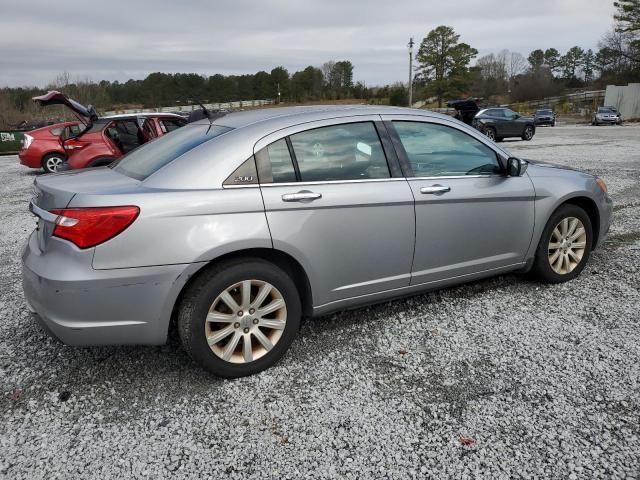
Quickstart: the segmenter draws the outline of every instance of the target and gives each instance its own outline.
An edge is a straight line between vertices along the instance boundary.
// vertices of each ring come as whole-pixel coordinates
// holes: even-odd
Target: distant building
[[[609,106],[615,106],[622,116],[623,120],[636,119],[640,119],[640,83],[631,83],[626,86],[622,86],[608,85],[606,89],[604,105]]]

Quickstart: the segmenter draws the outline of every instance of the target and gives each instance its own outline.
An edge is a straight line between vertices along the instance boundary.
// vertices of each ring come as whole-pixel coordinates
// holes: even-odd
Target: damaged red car
[[[77,102],[58,91],[51,91],[44,95],[32,98],[35,102],[42,106],[55,105],[64,105],[69,108],[86,127],[77,134],[62,135],[60,143],[66,154],[66,159],[55,171],[71,170],[108,165],[130,151],[147,142],[181,127],[186,124],[187,120],[177,114],[165,113],[137,113],[99,117],[92,105],[86,107]]]
[[[23,135],[22,146],[18,156],[21,164],[30,168],[38,169],[42,168],[45,173],[54,173],[63,164],[66,159],[67,155],[61,144],[61,136],[70,136],[77,135],[84,129],[84,125],[76,121],[72,122],[64,122],[55,124],[32,130]]]

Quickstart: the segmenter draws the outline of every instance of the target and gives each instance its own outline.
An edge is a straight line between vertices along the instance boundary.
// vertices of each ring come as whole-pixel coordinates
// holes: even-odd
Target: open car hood
[[[50,91],[44,95],[33,97],[32,100],[41,106],[56,105],[64,105],[73,111],[79,118],[85,124],[94,122],[98,117],[94,107],[90,105],[86,107],[58,91]]]

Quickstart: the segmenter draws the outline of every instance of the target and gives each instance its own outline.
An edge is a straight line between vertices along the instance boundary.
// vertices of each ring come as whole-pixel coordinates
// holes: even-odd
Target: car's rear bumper
[[[84,261],[70,261],[70,252],[65,253],[65,249],[76,249],[71,245],[62,245],[44,254],[39,249],[36,235],[32,234],[22,254],[23,289],[29,308],[36,314],[48,333],[68,345],[84,346],[95,345],[160,344],[165,343],[172,309],[181,289],[194,267],[187,265],[173,265],[111,270],[96,270]]]
[[[18,153],[18,157],[21,164],[30,168],[42,168],[41,161],[40,157],[31,153],[27,150],[22,150]]]

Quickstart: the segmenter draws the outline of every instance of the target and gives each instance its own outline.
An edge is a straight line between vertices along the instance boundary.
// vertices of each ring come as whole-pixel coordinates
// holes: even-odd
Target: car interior
[[[136,148],[147,141],[147,139],[142,130],[135,119],[128,119],[126,120],[118,120],[111,123],[106,130],[106,134],[124,154]]]

